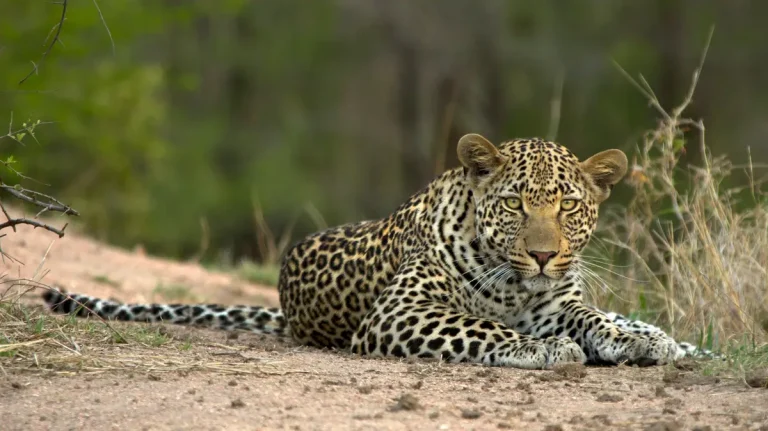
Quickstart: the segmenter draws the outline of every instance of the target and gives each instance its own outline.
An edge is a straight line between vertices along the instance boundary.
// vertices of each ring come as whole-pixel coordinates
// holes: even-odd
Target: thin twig
[[[101,21],[107,33],[111,43],[112,51],[113,56],[114,56],[116,51],[115,47],[115,43],[110,30],[107,24],[102,12],[100,8],[97,0],[93,0],[93,3],[99,15]]]
[[[36,65],[33,61],[34,66],[32,70],[19,82],[19,85],[23,84],[25,81],[38,71],[39,67],[45,60],[51,51],[54,45],[58,42],[66,16],[67,8],[68,4],[68,0],[62,0],[60,4],[62,5],[62,11],[60,19],[58,23],[55,27],[56,28],[56,32],[52,40],[43,54],[39,62]]]
[[[0,208],[6,217],[8,221],[12,220],[12,218],[7,211],[5,207],[0,200]],[[16,231],[16,229],[15,225],[13,225],[11,226],[15,234]]]

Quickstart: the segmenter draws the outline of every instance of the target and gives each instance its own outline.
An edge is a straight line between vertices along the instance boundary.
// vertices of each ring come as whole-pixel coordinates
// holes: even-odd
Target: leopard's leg
[[[609,363],[617,364],[625,361],[641,365],[659,365],[671,362],[678,356],[678,347],[676,342],[664,333],[638,334],[623,329],[610,320],[605,314],[583,303],[581,289],[575,281],[566,277],[554,288],[540,294],[529,305],[526,311],[515,319],[514,328],[523,333],[539,337],[553,336],[568,336],[581,346],[590,362]]]
[[[570,339],[554,337],[542,339],[520,334],[499,322],[474,316],[459,310],[443,301],[444,294],[449,294],[457,288],[451,277],[431,271],[430,277],[425,279],[421,260],[401,267],[392,284],[383,291],[363,320],[352,341],[352,351],[365,356],[382,356],[436,358],[449,362],[472,362],[495,366],[506,366],[531,369],[543,369],[562,362],[584,362],[586,358],[581,348]]]

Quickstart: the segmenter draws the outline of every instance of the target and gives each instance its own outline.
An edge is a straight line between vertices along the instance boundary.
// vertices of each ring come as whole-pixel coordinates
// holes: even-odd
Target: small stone
[[[623,397],[616,395],[605,393],[604,393],[597,397],[596,401],[601,402],[611,402],[611,403],[623,401]]]
[[[479,418],[482,414],[483,413],[478,410],[474,409],[463,409],[462,408],[461,413],[462,418],[467,419],[475,419]]]
[[[245,407],[245,403],[239,398],[234,400],[231,403],[231,407],[234,408],[241,408]]]
[[[646,431],[677,431],[681,429],[681,425],[676,422],[672,421],[661,421],[650,424],[643,429]]]

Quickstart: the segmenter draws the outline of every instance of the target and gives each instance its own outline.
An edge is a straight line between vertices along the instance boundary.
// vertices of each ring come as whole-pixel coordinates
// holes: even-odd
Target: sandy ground
[[[510,429],[583,430],[596,429],[688,430],[727,429],[768,430],[768,390],[748,388],[741,382],[705,377],[684,369],[655,367],[642,369],[625,367],[567,369],[537,372],[431,362],[360,359],[342,352],[323,351],[294,345],[291,341],[249,334],[233,337],[224,332],[168,326],[168,331],[177,341],[157,349],[197,360],[221,363],[237,370],[237,365],[250,364],[249,372],[231,374],[212,370],[151,371],[100,370],[65,374],[34,371],[0,374],[0,430],[60,430],[95,429],[167,430],[274,429],[317,430],[421,429],[454,430]],[[194,298],[225,303],[277,304],[275,289],[249,284],[225,274],[212,273],[194,264],[173,262],[115,249],[72,233],[54,242],[43,266],[50,271],[43,281],[59,284],[69,290],[133,301],[153,300],[159,283],[193,286]],[[5,263],[6,273],[31,277],[54,236],[40,230],[22,228],[2,239],[2,247],[26,265]],[[177,348],[182,341],[192,345],[182,352]]]

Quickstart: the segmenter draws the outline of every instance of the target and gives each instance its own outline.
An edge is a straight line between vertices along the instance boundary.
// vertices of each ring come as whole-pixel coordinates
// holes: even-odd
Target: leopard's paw
[[[673,339],[665,335],[655,335],[636,335],[627,343],[626,356],[622,359],[631,365],[645,366],[664,365],[672,362],[680,357],[680,350],[677,342]]]
[[[581,347],[578,344],[568,337],[559,338],[559,337],[552,336],[547,338],[543,341],[548,353],[547,360],[545,368],[550,368],[555,365],[561,363],[577,362],[582,364],[586,362],[587,358]]]

